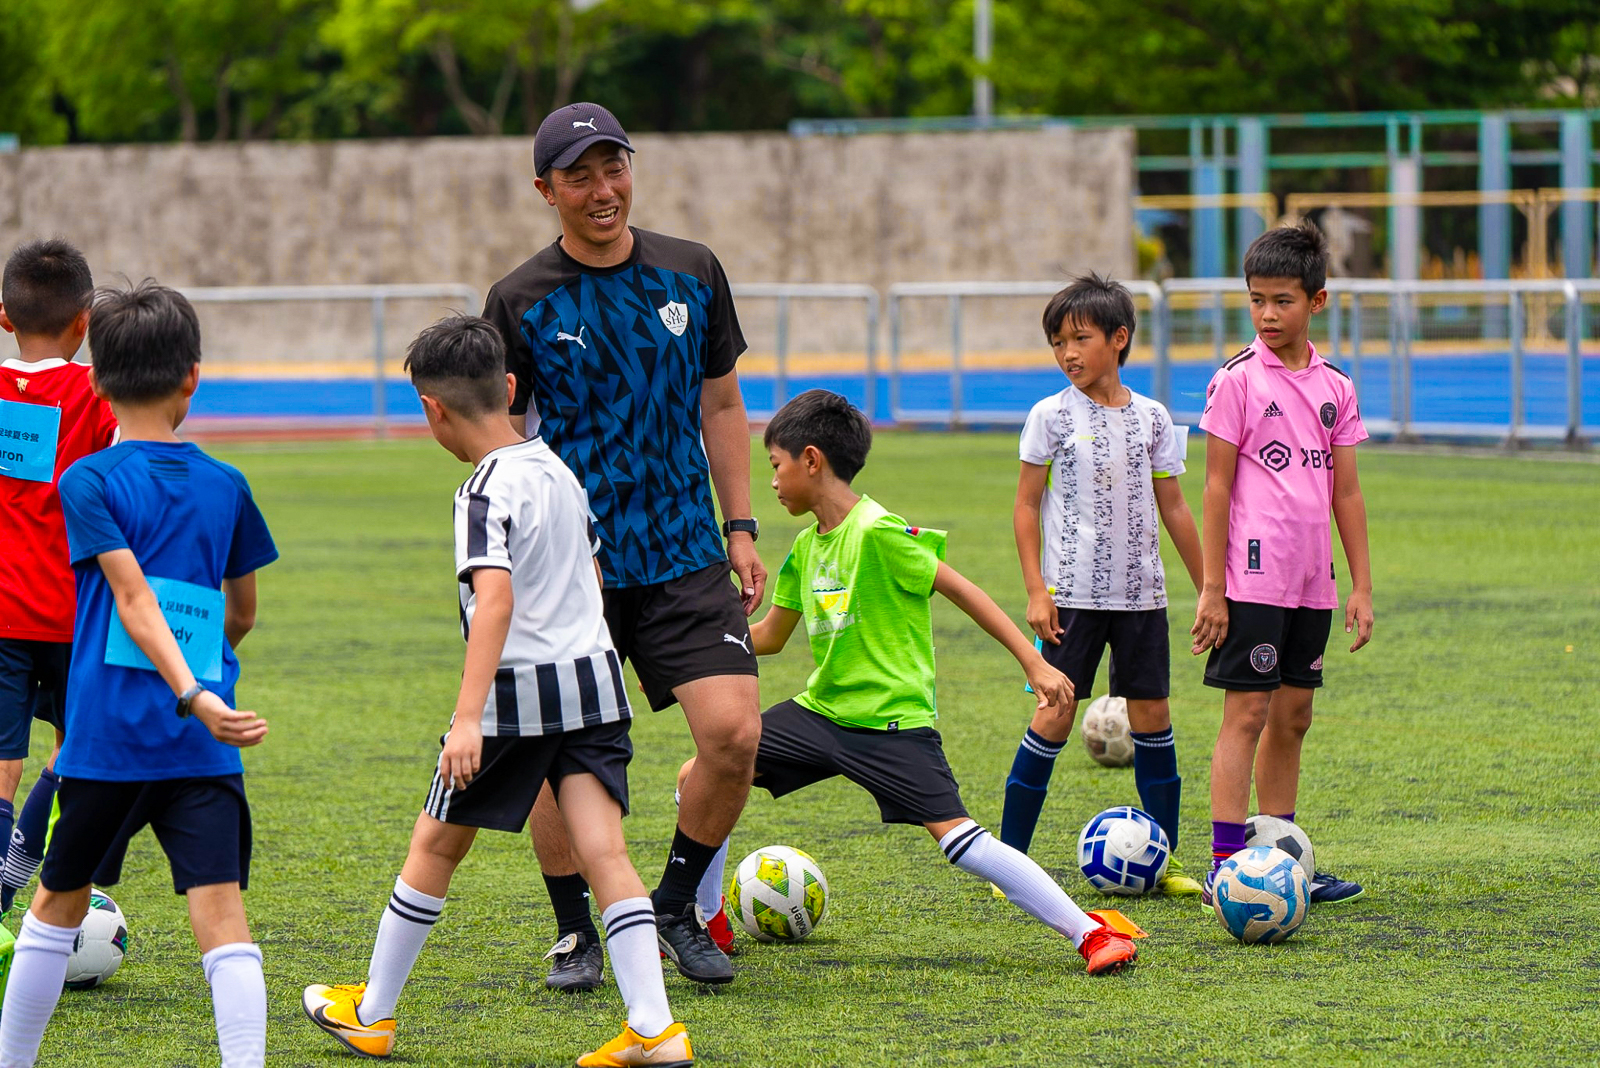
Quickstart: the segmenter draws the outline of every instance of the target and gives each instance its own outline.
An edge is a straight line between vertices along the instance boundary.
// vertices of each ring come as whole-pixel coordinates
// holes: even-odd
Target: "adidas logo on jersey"
[[[1282,417],[1284,414],[1274,400],[1270,402],[1263,414],[1263,418]]]

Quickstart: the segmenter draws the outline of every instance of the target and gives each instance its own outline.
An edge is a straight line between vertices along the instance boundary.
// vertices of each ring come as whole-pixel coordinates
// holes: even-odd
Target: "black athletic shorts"
[[[423,811],[442,822],[517,833],[522,830],[542,786],[548,780],[559,801],[561,780],[568,775],[592,773],[627,814],[628,808],[627,767],[633,752],[629,733],[631,718],[615,722],[556,734],[484,738],[479,772],[466,786],[453,788],[439,776],[437,765]]]
[[[64,701],[72,643],[25,640],[0,639],[0,760],[19,760],[28,757],[32,721],[37,718],[59,729],[64,726]]]
[[[60,816],[52,832],[40,875],[40,884],[54,892],[72,891],[92,884],[110,886],[119,881],[126,843],[145,826],[151,826],[171,866],[175,892],[182,894],[195,887],[235,882],[246,889],[252,848],[251,818],[241,775],[234,775],[142,782],[119,782],[62,777],[58,791]]]
[[[674,687],[703,678],[731,675],[758,675],[756,659],[750,650],[748,622],[737,590],[730,580],[730,566],[725,561],[658,584],[604,589],[605,615],[612,639],[620,656],[634,666],[653,712],[675,704]]]
[[[1228,600],[1229,625],[1225,641],[1209,653],[1204,680],[1206,685],[1227,690],[1246,691],[1271,691],[1285,684],[1311,690],[1323,686],[1323,659],[1331,627],[1333,609],[1295,608]]]
[[[1138,700],[1165,699],[1170,694],[1170,652],[1166,608],[1141,611],[1121,611],[1057,608],[1061,629],[1060,644],[1038,643],[1046,662],[1066,675],[1072,683],[1078,701],[1085,701],[1092,693],[1102,653],[1109,644],[1112,654],[1109,672],[1109,693],[1114,696]]]
[[[967,817],[956,781],[943,752],[939,733],[931,727],[890,730],[845,727],[790,700],[772,707],[762,714],[762,734],[757,753],[754,785],[778,797],[840,775],[866,789],[878,803],[883,823],[921,824]]]

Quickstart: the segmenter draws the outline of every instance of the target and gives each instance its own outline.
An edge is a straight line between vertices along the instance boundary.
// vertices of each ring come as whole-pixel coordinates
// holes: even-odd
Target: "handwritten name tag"
[[[0,474],[22,480],[50,483],[54,477],[60,416],[60,409],[49,405],[0,400]]]
[[[224,640],[224,618],[225,596],[221,591],[177,580],[147,576],[147,580],[157,599],[163,614],[191,671],[201,681],[216,683],[222,682],[222,648]],[[113,610],[108,629],[105,664],[154,671],[155,667],[126,631],[117,613]]]

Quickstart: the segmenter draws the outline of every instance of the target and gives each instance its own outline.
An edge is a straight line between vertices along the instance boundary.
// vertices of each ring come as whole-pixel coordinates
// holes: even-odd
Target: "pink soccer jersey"
[[[1291,607],[1338,608],[1331,547],[1332,447],[1354,445],[1367,438],[1351,381],[1312,349],[1310,364],[1302,371],[1289,371],[1260,337],[1217,371],[1209,385],[1201,429],[1239,447],[1231,501],[1225,581],[1229,600]]]

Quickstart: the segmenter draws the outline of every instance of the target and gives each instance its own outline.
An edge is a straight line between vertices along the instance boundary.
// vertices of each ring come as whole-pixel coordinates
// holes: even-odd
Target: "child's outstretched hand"
[[[1028,669],[1027,673],[1029,682],[1038,700],[1036,710],[1042,710],[1048,707],[1061,707],[1071,702],[1074,696],[1074,688],[1069,679],[1060,671],[1052,667],[1040,657],[1035,665]]]
[[[218,695],[210,691],[204,691],[196,696],[191,704],[191,712],[219,742],[241,748],[257,745],[262,741],[268,729],[267,723],[252,711],[233,709]]]
[[[444,744],[439,763],[439,777],[452,789],[467,786],[480,770],[483,743],[481,723],[473,716],[457,716],[453,722]]]
[[[1213,648],[1220,647],[1226,636],[1228,625],[1228,613],[1225,595],[1220,591],[1206,592],[1202,590],[1197,603],[1196,618],[1190,632],[1195,639],[1191,649],[1192,655],[1199,655]]]
[[[1035,635],[1043,641],[1053,645],[1059,645],[1063,630],[1059,624],[1059,611],[1048,588],[1029,595],[1026,618]]]
[[[1357,635],[1350,649],[1350,653],[1357,651],[1370,642],[1374,621],[1371,592],[1352,591],[1347,601],[1346,609],[1345,630],[1347,634],[1353,631]]]

